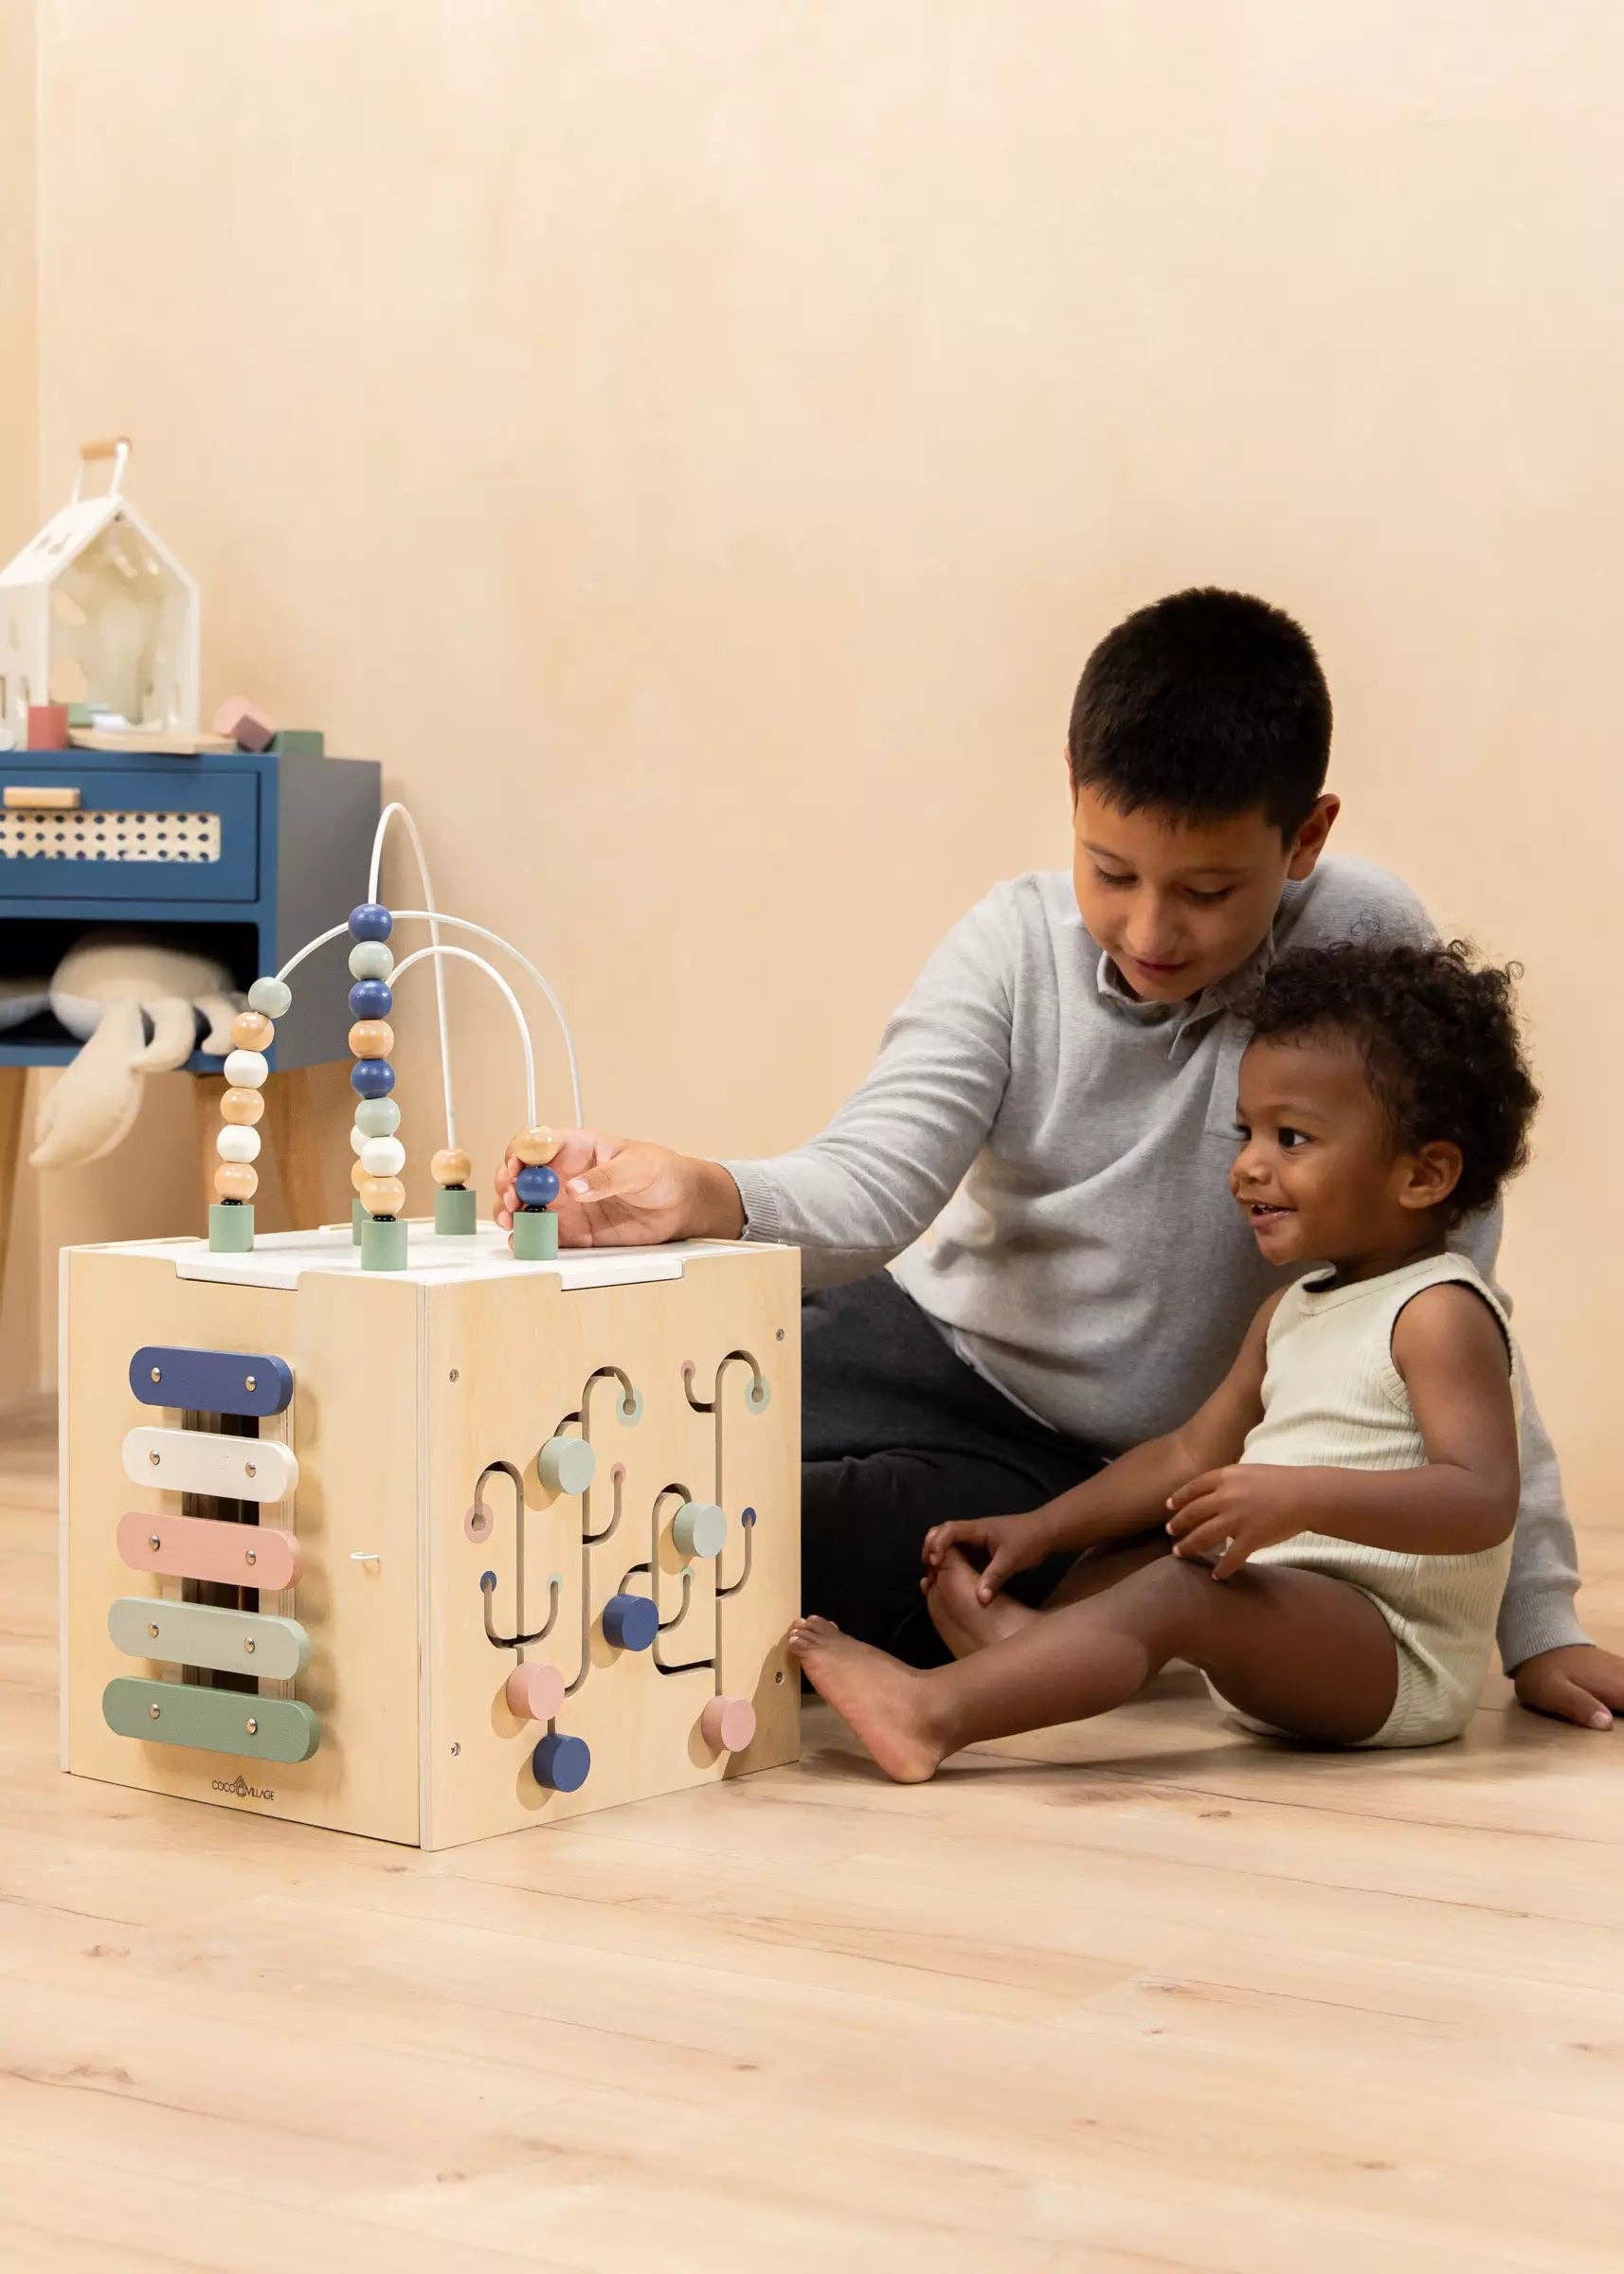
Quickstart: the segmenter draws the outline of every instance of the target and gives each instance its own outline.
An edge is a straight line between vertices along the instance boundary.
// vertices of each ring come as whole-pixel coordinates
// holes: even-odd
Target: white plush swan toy
[[[195,1049],[223,1054],[230,1050],[229,1026],[244,999],[230,992],[230,973],[214,959],[154,941],[143,933],[108,929],[84,935],[63,957],[49,984],[49,1005],[57,1020],[84,1045],[45,1095],[38,1114],[31,1163],[42,1167],[79,1165],[104,1157],[127,1136],[140,1110],[143,1074],[180,1067]]]

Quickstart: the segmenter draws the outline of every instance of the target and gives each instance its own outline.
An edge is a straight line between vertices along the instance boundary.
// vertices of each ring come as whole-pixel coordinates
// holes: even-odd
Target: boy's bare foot
[[[895,1781],[927,1781],[934,1773],[947,1748],[933,1731],[928,1702],[928,1677],[881,1651],[846,1635],[831,1622],[818,1615],[799,1619],[789,1630],[788,1646],[815,1687],[863,1742],[884,1772]]]
[[[959,1548],[950,1548],[923,1584],[931,1623],[956,1659],[1006,1638],[1039,1614],[1001,1593],[983,1605],[978,1592],[982,1576]]]

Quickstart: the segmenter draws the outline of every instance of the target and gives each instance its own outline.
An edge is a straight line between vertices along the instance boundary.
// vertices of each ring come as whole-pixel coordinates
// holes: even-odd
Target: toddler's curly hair
[[[1463,1170],[1445,1210],[1451,1226],[1493,1205],[1504,1182],[1526,1163],[1528,1130],[1540,1099],[1522,1049],[1514,1009],[1514,988],[1522,968],[1475,964],[1467,942],[1425,948],[1351,943],[1289,953],[1270,970],[1251,1012],[1254,1038],[1274,1039],[1337,1033],[1355,1042],[1401,1152],[1437,1142],[1453,1142],[1462,1152]]]

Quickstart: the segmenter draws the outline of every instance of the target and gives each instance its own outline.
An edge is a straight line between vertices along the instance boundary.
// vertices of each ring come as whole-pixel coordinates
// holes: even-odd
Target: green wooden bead
[[[720,1506],[691,1501],[683,1504],[673,1520],[673,1539],[679,1552],[686,1558],[711,1559],[719,1554],[725,1543],[727,1528],[725,1514]]]
[[[393,1136],[398,1129],[401,1120],[401,1109],[392,1096],[357,1099],[353,1114],[353,1123],[368,1138]]]
[[[596,1471],[596,1453],[584,1439],[560,1435],[548,1440],[537,1455],[537,1472],[543,1487],[551,1491],[573,1495],[585,1492],[593,1481]]]
[[[368,979],[389,980],[394,968],[394,958],[386,941],[368,941],[356,942],[350,951],[348,962],[351,974],[355,980]]]
[[[256,979],[249,990],[247,998],[249,1009],[273,1020],[282,1018],[291,1006],[292,997],[290,987],[279,978],[266,976]]]

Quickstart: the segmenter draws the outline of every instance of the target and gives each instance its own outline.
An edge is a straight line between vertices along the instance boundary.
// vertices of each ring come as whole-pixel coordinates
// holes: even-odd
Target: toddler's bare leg
[[[1171,1553],[1171,1542],[1161,1528],[1128,1542],[1086,1551],[1079,1556],[1040,1610],[1025,1605],[1007,1594],[997,1595],[990,1604],[983,1604],[978,1595],[981,1573],[959,1549],[950,1550],[937,1570],[922,1580],[929,1613],[939,1635],[957,1659],[1007,1637],[1033,1620],[1063,1605],[1092,1597],[1146,1565]]]
[[[816,1687],[848,1722],[890,1776],[908,1782],[929,1778],[943,1759],[965,1745],[1098,1714],[1126,1702],[1172,1656],[1199,1665],[1232,1703],[1279,1727],[1324,1741],[1348,1742],[1373,1735],[1390,1712],[1397,1688],[1397,1655],[1391,1633],[1375,1606],[1359,1591],[1322,1575],[1271,1568],[1215,1582],[1208,1568],[1166,1556],[1097,1596],[1039,1615],[1016,1633],[942,1668],[920,1672],[844,1635],[823,1619],[806,1618],[791,1630],[791,1647]]]

